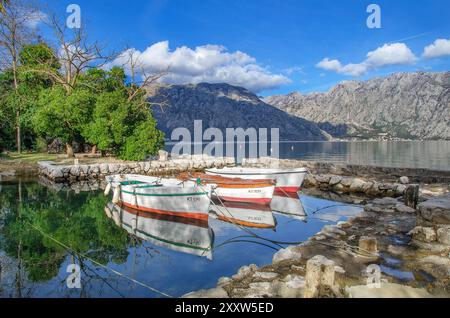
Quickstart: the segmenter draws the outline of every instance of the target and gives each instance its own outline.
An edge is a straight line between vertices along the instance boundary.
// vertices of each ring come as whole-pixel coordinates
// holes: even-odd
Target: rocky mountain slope
[[[339,84],[326,93],[313,93],[305,95],[296,92],[286,95],[278,95],[265,98],[264,101],[289,113],[317,123],[319,127],[336,137],[378,138],[382,136],[386,139],[390,137],[412,139],[450,139],[450,72],[435,73],[417,72],[415,73],[396,73],[384,78],[376,78],[366,81],[346,81]]]
[[[149,101],[156,103],[167,102],[165,106],[156,105],[152,106],[154,116],[158,122],[158,128],[165,132],[166,138],[170,138],[172,132],[175,128],[184,127],[189,129],[193,133],[194,120],[203,120],[203,130],[212,127],[221,129],[225,136],[225,128],[267,128],[270,135],[270,128],[279,128],[280,140],[328,140],[330,136],[319,129],[317,125],[302,118],[296,117],[265,103],[254,94],[244,88],[232,86],[227,84],[212,84],[202,83],[195,85],[181,85],[161,86],[149,95]]]

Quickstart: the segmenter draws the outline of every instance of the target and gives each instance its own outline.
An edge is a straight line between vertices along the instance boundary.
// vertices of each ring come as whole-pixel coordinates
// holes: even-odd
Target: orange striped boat
[[[275,188],[275,182],[270,179],[264,179],[246,180],[238,178],[229,178],[207,174],[199,172],[183,172],[176,177],[180,180],[197,180],[200,184],[213,186],[213,190],[212,194],[220,199],[225,201],[242,202],[262,204],[270,204]]]

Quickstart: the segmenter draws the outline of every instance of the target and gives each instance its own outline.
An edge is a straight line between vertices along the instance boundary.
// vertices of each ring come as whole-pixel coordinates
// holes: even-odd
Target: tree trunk
[[[71,144],[70,143],[66,143],[66,153],[68,158],[72,158],[75,157],[74,154],[73,148]]]
[[[93,155],[97,153],[97,146],[95,145],[93,145],[91,151],[91,152]]]

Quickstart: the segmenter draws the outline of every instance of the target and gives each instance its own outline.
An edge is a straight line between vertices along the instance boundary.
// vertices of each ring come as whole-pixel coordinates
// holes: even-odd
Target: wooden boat
[[[307,215],[305,211],[302,203],[297,193],[285,193],[287,194],[280,193],[274,194],[270,207],[274,213],[278,213],[295,219],[303,221],[306,220]]]
[[[188,219],[176,216],[145,212],[125,206],[121,207],[110,202],[105,208],[105,212],[107,216],[114,220],[115,224],[130,233],[138,237],[155,245],[179,252],[205,257],[212,260],[212,250],[214,239],[214,235],[209,225],[207,220]]]
[[[210,216],[219,220],[247,227],[256,228],[275,228],[276,222],[271,210],[270,207],[257,204],[233,202],[216,202],[214,201],[210,208]]]
[[[213,187],[212,194],[220,199],[224,201],[240,202],[244,202],[262,204],[270,204],[274,192],[275,184],[273,180],[267,179],[260,179],[248,180],[237,178],[228,178],[220,176],[210,175],[204,173],[194,172],[195,173],[185,172],[178,175],[177,178],[181,180],[189,180],[199,182],[206,185],[210,185]]]
[[[113,199],[113,203],[119,203],[124,206],[143,211],[188,218],[207,220],[211,193],[211,187],[207,185],[202,186],[190,181],[181,181],[177,179],[168,179],[138,175],[128,174],[126,175],[114,175],[106,177],[108,184],[105,190],[105,196],[112,187],[114,192]]]
[[[260,168],[227,167],[219,169],[217,168],[207,169],[204,171],[208,174],[231,178],[253,179],[272,179],[276,181],[275,193],[295,193],[299,191],[302,184],[307,173],[307,169],[303,168],[288,169]]]

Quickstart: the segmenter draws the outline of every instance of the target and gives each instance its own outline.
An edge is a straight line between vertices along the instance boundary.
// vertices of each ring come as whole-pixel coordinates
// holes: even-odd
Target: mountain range
[[[280,140],[289,141],[321,141],[333,139],[410,139],[419,140],[450,139],[450,72],[435,73],[431,72],[415,72],[413,73],[395,73],[387,77],[375,78],[365,81],[344,81],[324,93],[301,94],[296,92],[285,95],[277,95],[261,98],[244,88],[225,84],[212,84],[208,83],[177,85],[162,85],[149,92],[149,102],[157,103],[152,108],[154,116],[158,122],[158,128],[165,132],[166,138],[170,139],[171,132],[177,127],[187,127],[193,134],[194,120],[202,120],[203,130],[212,127],[219,128],[225,134],[226,128],[279,128]]]
[[[417,139],[431,140],[436,139],[450,139],[450,71],[437,73],[429,72],[395,73],[387,77],[370,79],[366,81],[344,81],[325,93],[312,93],[304,95],[296,92],[285,95],[278,95],[267,97],[264,101],[288,113],[314,122],[322,129],[335,137],[364,139],[381,137],[386,138]]]
[[[287,113],[262,101],[259,97],[245,88],[224,84],[219,84],[199,83],[201,84],[175,85],[166,85],[158,87],[149,93],[149,102],[154,103],[152,107],[153,115],[158,123],[158,128],[164,132],[167,139],[170,139],[172,131],[179,127],[187,128],[193,134],[195,120],[202,120],[203,131],[210,127],[220,129],[225,137],[227,128],[267,128],[270,140],[270,128],[279,128],[279,134],[280,140],[288,141],[299,140],[310,140],[317,141],[328,140],[332,138],[315,124],[305,119]]]

